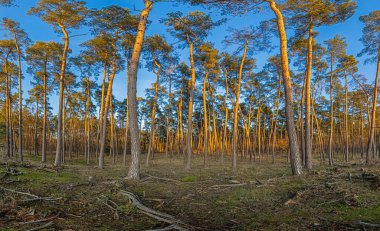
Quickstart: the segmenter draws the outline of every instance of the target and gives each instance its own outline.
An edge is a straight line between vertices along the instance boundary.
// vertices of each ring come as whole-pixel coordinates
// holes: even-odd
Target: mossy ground
[[[98,169],[95,164],[87,165],[81,160],[68,160],[63,167],[52,171],[52,165],[42,168],[36,157],[26,158],[29,165],[3,160],[0,167],[3,171],[7,166],[16,169],[21,175],[4,177],[0,181],[0,187],[31,193],[43,197],[56,197],[61,199],[54,201],[37,201],[21,202],[28,197],[0,190],[0,230],[25,230],[36,227],[47,222],[25,224],[25,222],[56,217],[49,228],[53,230],[144,230],[164,227],[168,225],[146,216],[133,207],[125,196],[119,194],[119,190],[127,190],[137,195],[146,206],[172,215],[199,230],[376,230],[376,227],[364,227],[357,222],[380,223],[380,189],[369,182],[358,177],[364,172],[380,176],[379,164],[368,166],[352,163],[340,163],[333,167],[322,165],[316,162],[314,169],[299,177],[291,176],[289,165],[284,158],[277,160],[275,164],[265,159],[260,163],[243,160],[238,163],[238,171],[232,172],[229,159],[222,163],[218,160],[212,159],[204,167],[202,158],[194,158],[192,170],[185,170],[182,157],[165,159],[164,155],[157,154],[149,169],[142,165],[142,180],[137,182],[124,179],[128,171],[124,166],[108,164],[104,169]],[[229,187],[223,185],[239,185]],[[47,163],[53,163],[50,158]]]

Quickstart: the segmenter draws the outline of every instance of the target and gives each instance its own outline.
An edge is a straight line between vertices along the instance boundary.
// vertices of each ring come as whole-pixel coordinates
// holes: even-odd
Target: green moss
[[[118,211],[121,212],[128,214],[130,214],[136,211],[136,208],[131,204],[127,204],[123,205],[119,205],[117,208]]]
[[[198,177],[193,175],[189,176],[187,176],[180,179],[180,181],[185,182],[194,182],[198,181]]]
[[[32,187],[37,187],[42,185],[55,184],[75,183],[79,182],[81,180],[74,173],[70,172],[59,172],[57,173],[49,172],[41,170],[36,170],[28,168],[18,168],[18,170],[23,174],[16,176],[11,176],[12,179],[15,180],[25,181],[29,183],[27,184]]]
[[[87,164],[86,161],[87,160],[79,159],[73,159],[68,161],[70,165],[85,165]]]
[[[343,206],[336,207],[338,219],[342,221],[366,221],[379,222],[380,220],[380,205],[373,205],[369,207],[363,208],[365,207],[354,207],[345,205],[341,205]]]

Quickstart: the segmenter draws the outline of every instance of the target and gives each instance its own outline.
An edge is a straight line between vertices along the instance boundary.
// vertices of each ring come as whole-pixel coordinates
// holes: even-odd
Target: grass
[[[342,163],[333,168],[316,165],[313,171],[307,172],[302,176],[292,177],[288,163],[279,159],[273,164],[264,160],[260,163],[240,161],[238,165],[238,171],[233,173],[227,160],[224,164],[211,159],[205,169],[202,159],[194,158],[192,170],[184,170],[182,158],[167,160],[158,154],[155,158],[154,165],[148,168],[142,165],[142,177],[152,175],[162,179],[146,178],[142,181],[130,181],[125,179],[127,169],[121,165],[106,165],[105,169],[97,169],[94,164],[89,166],[82,160],[67,160],[66,165],[55,173],[39,169],[39,158],[30,157],[31,166],[22,166],[16,163],[7,163],[23,174],[0,179],[1,186],[42,196],[59,197],[64,198],[58,202],[18,203],[23,197],[19,195],[10,195],[15,201],[6,196],[0,198],[0,214],[5,214],[6,219],[0,218],[0,226],[10,230],[21,230],[36,227],[32,225],[19,225],[22,221],[42,219],[60,213],[63,219],[54,220],[54,229],[93,230],[141,230],[159,228],[168,226],[141,213],[129,203],[128,199],[117,192],[127,190],[137,195],[146,206],[170,214],[200,230],[329,230],[361,229],[355,224],[359,221],[374,223],[380,223],[380,190],[372,187],[371,183],[356,178],[350,182],[347,176],[349,171],[353,176],[365,172],[380,175],[379,165],[365,166],[358,164]],[[37,212],[31,217],[15,212],[21,209],[27,210],[31,208]],[[216,187],[214,186],[235,183],[245,183],[237,187]],[[108,205],[110,200],[117,205],[112,210]],[[170,178],[179,182],[161,180],[165,178]],[[53,163],[50,156],[47,163]],[[107,159],[107,164],[112,161]]]

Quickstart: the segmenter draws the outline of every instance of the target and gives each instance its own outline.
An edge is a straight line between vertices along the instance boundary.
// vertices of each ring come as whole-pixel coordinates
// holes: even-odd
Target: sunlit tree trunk
[[[19,98],[19,124],[19,129],[18,127],[19,135],[18,133],[19,147],[18,149],[19,153],[19,161],[23,161],[23,139],[22,134],[23,134],[22,130],[23,124],[23,120],[22,113],[23,109],[22,104],[23,106],[22,97],[22,75],[21,56],[22,56],[21,52],[17,38],[16,34],[14,34],[14,41],[17,53],[18,71],[18,86],[19,90],[18,94]]]
[[[369,134],[367,150],[366,155],[366,164],[369,164],[370,160],[371,152],[373,151],[375,155],[376,150],[375,145],[375,139],[376,113],[377,101],[378,87],[378,83],[380,68],[380,49],[378,49],[378,54],[377,69],[376,73],[375,82],[373,93],[372,111],[371,114],[370,130]]]
[[[329,165],[332,165],[333,163],[333,143],[334,125],[334,114],[333,95],[333,66],[334,60],[333,62],[333,57],[331,57],[330,64],[330,127],[329,146]]]
[[[348,119],[348,84],[347,75],[348,74],[344,73],[345,81],[345,107],[344,111],[345,111],[344,117],[345,137],[345,161],[348,162],[349,152],[349,136]]]
[[[61,70],[59,79],[60,87],[58,111],[57,121],[58,119],[57,134],[57,143],[55,160],[54,165],[57,166],[61,166],[62,160],[62,147],[64,146],[63,139],[63,126],[62,119],[63,121],[64,93],[64,80],[66,68],[66,64],[67,54],[69,47],[69,36],[67,32],[65,27],[63,25],[59,25],[63,34],[64,34],[64,46],[62,58],[61,63]]]
[[[299,148],[298,143],[294,121],[293,106],[293,97],[291,81],[289,68],[289,64],[287,50],[287,41],[285,27],[281,11],[277,8],[276,3],[272,0],[268,0],[270,6],[273,12],[276,14],[277,20],[278,31],[280,36],[280,45],[282,68],[283,74],[283,78],[285,93],[285,101],[286,121],[288,133],[289,145],[291,162],[292,172],[295,175],[300,175],[302,172],[302,168],[300,163]]]
[[[6,76],[6,102],[5,106],[6,128],[6,151],[8,159],[10,156],[11,158],[11,147],[10,136],[11,132],[10,127],[10,115],[11,111],[10,102],[10,76],[8,72],[8,54],[5,60],[4,69]]]
[[[187,149],[187,155],[186,168],[189,169],[191,168],[192,150],[192,130],[193,104],[194,95],[195,87],[196,76],[194,60],[194,53],[193,55],[194,49],[194,44],[190,42],[189,44],[190,52],[190,60],[191,72],[190,93],[188,109],[187,133],[186,143]]]
[[[204,165],[206,165],[206,161],[208,153],[208,124],[207,105],[207,95],[206,91],[207,85],[207,81],[209,73],[207,70],[204,78],[203,81],[202,95],[203,101],[204,119],[204,141],[203,156],[204,154]]]
[[[311,80],[313,60],[313,26],[312,19],[311,17],[309,26],[308,43],[307,69],[306,79],[305,84],[306,111],[305,122],[305,155],[304,153],[305,159],[305,166],[308,170],[312,168],[312,135],[311,124],[312,126],[311,119]]]
[[[244,49],[242,58],[241,63],[239,68],[239,72],[237,85],[235,90],[236,94],[236,97],[234,111],[234,115],[233,134],[233,150],[232,167],[233,171],[236,171],[237,167],[237,145],[238,133],[237,135],[238,129],[238,112],[240,97],[240,93],[242,76],[248,47],[248,40],[246,40],[246,42],[244,46]]]
[[[155,84],[154,93],[153,105],[151,119],[151,130],[150,134],[149,141],[148,153],[146,159],[146,165],[148,168],[149,164],[149,161],[151,154],[153,157],[154,153],[154,147],[155,131],[155,127],[156,111],[158,96],[159,82],[161,70],[161,66],[155,59],[154,62],[158,69],[159,70],[155,71],[156,76],[156,80]]]
[[[47,80],[47,60],[44,60],[44,65],[43,84],[43,98],[44,96],[43,103],[44,112],[43,119],[43,125],[42,144],[42,161],[43,163],[46,162],[46,145],[47,121]]]
[[[221,161],[223,164],[224,160],[224,153],[226,146],[227,134],[228,116],[228,110],[227,103],[229,91],[228,82],[228,71],[229,70],[225,69],[225,95],[224,99],[225,115],[225,120],[223,130],[223,137],[221,155]]]
[[[104,102],[104,100],[106,83],[107,71],[107,67],[106,63],[104,63],[103,72],[102,84],[101,93],[101,99],[99,113],[99,120],[97,132],[96,143],[96,157],[98,157],[98,149],[100,149],[100,134],[102,134],[102,130],[101,132],[103,121]]]

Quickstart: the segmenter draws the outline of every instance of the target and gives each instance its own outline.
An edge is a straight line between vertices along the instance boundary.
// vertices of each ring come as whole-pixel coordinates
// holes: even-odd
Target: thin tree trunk
[[[192,150],[192,144],[191,146],[192,140],[192,130],[193,104],[194,93],[196,81],[196,76],[194,60],[194,53],[193,55],[194,47],[193,49],[194,44],[193,43],[189,43],[190,54],[191,74],[190,93],[188,109],[188,116],[186,140],[187,150],[187,157],[186,168],[189,169],[191,168]]]
[[[307,71],[305,85],[306,106],[305,127],[305,167],[308,169],[312,169],[312,141],[311,118],[311,77],[312,73],[313,57],[313,28],[312,17],[310,20],[308,39],[308,48],[307,67]]]
[[[237,135],[238,129],[238,110],[240,98],[240,93],[242,76],[248,47],[248,40],[246,40],[244,47],[243,55],[239,69],[238,81],[237,86],[236,93],[236,97],[234,111],[234,115],[233,134],[233,150],[232,167],[233,171],[236,171],[237,167],[237,145],[238,133]]]
[[[22,126],[23,124],[22,123],[23,119],[22,114],[23,109],[22,104],[23,106],[22,97],[22,75],[21,56],[21,51],[18,42],[17,37],[15,32],[14,34],[14,41],[16,48],[17,53],[18,69],[18,76],[19,100],[19,129],[18,127],[19,133],[19,161],[23,162],[23,147]]]
[[[207,85],[207,81],[209,73],[207,70],[204,78],[203,81],[202,95],[203,101],[204,119],[204,147],[203,151],[204,159],[204,165],[206,165],[206,161],[208,153],[208,125],[207,106],[207,96],[206,91]]]
[[[159,83],[161,68],[160,64],[153,58],[154,62],[158,69],[156,73],[155,71],[156,76],[156,80],[154,94],[153,105],[151,119],[151,129],[149,141],[148,153],[146,159],[146,165],[148,168],[149,164],[149,159],[152,154],[153,157],[154,153],[154,148],[155,128],[155,123],[156,111],[158,96]]]
[[[64,104],[63,106],[64,96],[64,81],[66,66],[67,53],[69,48],[69,36],[64,26],[60,24],[60,27],[64,35],[64,48],[61,62],[61,69],[59,81],[60,83],[60,88],[59,99],[58,112],[57,121],[58,119],[57,134],[57,141],[56,154],[55,159],[54,166],[61,166],[62,161],[62,157],[63,137],[62,138],[63,131],[63,127],[62,123],[63,117],[63,110]]]
[[[376,151],[375,142],[375,133],[376,113],[377,101],[378,87],[378,83],[380,68],[380,49],[378,49],[378,58],[376,75],[375,79],[375,83],[373,93],[372,112],[370,126],[370,130],[369,134],[367,150],[366,155],[366,164],[369,164],[370,160],[371,150],[373,148],[374,155]]]
[[[45,60],[44,63],[44,67],[43,86],[43,92],[44,96],[43,103],[44,110],[43,123],[43,128],[42,147],[42,162],[45,163],[46,161],[46,143],[47,117],[47,60]]]
[[[332,165],[333,163],[333,143],[334,125],[334,114],[333,95],[333,57],[331,57],[330,64],[330,127],[329,146],[329,165]]]

